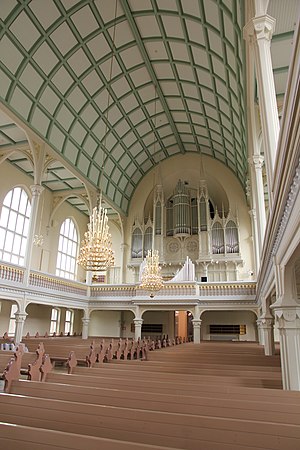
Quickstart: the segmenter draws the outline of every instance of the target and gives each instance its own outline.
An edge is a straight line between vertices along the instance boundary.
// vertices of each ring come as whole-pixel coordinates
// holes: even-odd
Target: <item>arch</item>
[[[72,197],[76,197],[78,198],[85,203],[88,209],[90,210],[90,204],[88,199],[83,196],[76,194],[71,193],[69,194],[68,194],[62,198],[60,198],[58,202],[55,205],[50,215],[49,216],[49,220],[48,225],[49,227],[57,211],[64,202],[68,200],[68,198]]]

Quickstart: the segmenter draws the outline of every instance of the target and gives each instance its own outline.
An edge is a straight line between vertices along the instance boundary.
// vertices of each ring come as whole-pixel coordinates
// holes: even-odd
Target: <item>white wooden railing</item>
[[[93,302],[98,301],[120,301],[150,300],[149,292],[142,290],[138,284],[93,284],[89,287],[87,284],[69,280],[52,275],[36,271],[31,271],[29,275],[29,283],[25,285],[24,268],[3,262],[0,266],[0,294],[13,286],[35,295],[50,296],[54,294],[69,297],[75,296],[88,304],[89,300]],[[181,299],[187,299],[193,301],[206,301],[209,299],[218,299],[224,301],[237,300],[249,300],[254,301],[256,293],[256,283],[251,281],[244,282],[240,281],[235,282],[205,283],[198,282],[166,283],[161,290],[155,294],[155,302],[162,302]]]

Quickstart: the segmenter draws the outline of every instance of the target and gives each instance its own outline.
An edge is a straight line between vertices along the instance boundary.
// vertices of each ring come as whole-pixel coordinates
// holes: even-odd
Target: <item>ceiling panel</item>
[[[85,0],[58,0],[43,2],[34,0],[12,1],[1,4],[0,15],[0,101],[73,167],[74,175],[68,170],[49,168],[47,187],[55,191],[73,189],[78,185],[77,170],[97,187],[104,163],[103,190],[108,200],[126,213],[133,192],[143,176],[162,160],[175,154],[193,152],[209,154],[226,164],[244,185],[247,169],[245,102],[245,82],[243,73],[244,47],[242,32],[244,21],[244,0],[112,0],[108,2]],[[284,8],[279,0],[270,0],[269,10],[278,20],[272,51],[276,87],[281,95],[284,91],[290,54],[284,50],[291,43],[297,0],[289,0],[290,8]],[[0,149],[26,142],[26,135],[14,124],[0,115]],[[23,170],[30,172],[24,156],[18,160],[12,154],[9,158]]]

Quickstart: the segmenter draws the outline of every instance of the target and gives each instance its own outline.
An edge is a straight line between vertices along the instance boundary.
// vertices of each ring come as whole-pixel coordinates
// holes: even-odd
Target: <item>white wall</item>
[[[6,332],[8,332],[11,309],[11,306],[16,303],[15,302],[4,300],[0,300],[0,336],[4,336],[2,335]]]
[[[25,321],[23,335],[27,335],[28,331],[31,336],[36,334],[37,331],[41,335],[45,335],[45,332],[49,333],[50,329],[50,325],[51,313],[52,307],[47,305],[29,304],[26,309],[28,315]]]
[[[120,337],[120,331],[121,311],[93,311],[90,316],[89,331],[89,336],[114,337]]]
[[[201,339],[206,340],[210,340],[209,325],[213,324],[217,324],[221,325],[223,324],[238,325],[246,325],[246,335],[239,335],[239,340],[244,341],[257,341],[256,324],[256,316],[253,312],[249,311],[208,311],[203,313],[200,317],[202,321],[201,326]]]

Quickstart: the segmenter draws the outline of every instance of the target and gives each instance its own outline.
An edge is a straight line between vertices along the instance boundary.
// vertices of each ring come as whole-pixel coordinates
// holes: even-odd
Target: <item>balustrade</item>
[[[4,264],[0,264],[0,279],[14,282],[18,283],[22,283],[24,279],[24,269]]]
[[[203,283],[195,282],[193,283],[165,283],[162,289],[156,293],[153,301],[157,302],[172,298],[193,299],[194,302],[203,298],[221,298],[225,301],[229,301],[232,299],[249,300],[254,301],[256,292],[256,282]],[[47,295],[47,290],[80,296],[88,301],[88,286],[82,283],[63,279],[43,273],[32,271],[29,277],[29,288],[36,290],[43,289],[43,296]],[[90,288],[90,298],[94,300],[110,300],[126,299],[130,300],[140,299],[144,301],[145,297],[150,299],[149,292],[140,288],[138,284],[132,285],[92,285]],[[24,284],[24,269],[16,266],[5,264],[0,264],[0,281],[4,287],[6,282],[10,282]]]
[[[29,279],[29,285],[46,289],[53,290],[63,291],[63,292],[86,296],[87,291],[87,287],[79,284],[78,285],[74,282],[69,281],[56,278],[39,273],[31,272]]]

